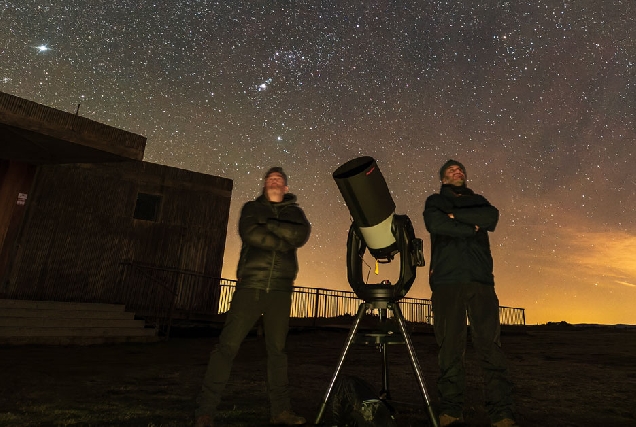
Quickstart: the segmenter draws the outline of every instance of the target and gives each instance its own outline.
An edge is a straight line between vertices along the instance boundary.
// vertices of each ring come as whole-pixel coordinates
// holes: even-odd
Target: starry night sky
[[[425,259],[430,259],[429,239],[421,215],[426,197],[439,189],[438,169],[449,157],[465,163],[469,186],[501,210],[499,226],[491,236],[497,290],[501,305],[526,308],[527,324],[566,320],[571,323],[636,323],[636,178],[633,173],[636,99],[636,8],[632,0],[451,2],[445,1],[166,1],[124,0],[108,1],[0,1],[0,90],[73,114],[80,103],[79,115],[148,137],[145,160],[233,179],[234,186],[223,277],[234,278],[240,243],[236,225],[241,204],[260,194],[262,174],[272,165],[282,165],[288,173],[290,191],[296,194],[314,228],[309,243],[298,251],[301,264],[297,285],[349,290],[344,257],[350,217],[331,175],[336,168],[352,158],[368,154],[376,159],[397,204],[397,213],[408,215],[425,244]],[[408,296],[430,298],[426,266],[420,272]]]

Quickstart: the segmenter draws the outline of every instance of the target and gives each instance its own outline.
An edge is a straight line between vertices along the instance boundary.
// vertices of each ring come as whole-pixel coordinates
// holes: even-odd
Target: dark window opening
[[[151,221],[157,221],[158,219],[160,203],[161,203],[162,196],[142,193],[138,193],[134,214],[134,218],[137,219]]]

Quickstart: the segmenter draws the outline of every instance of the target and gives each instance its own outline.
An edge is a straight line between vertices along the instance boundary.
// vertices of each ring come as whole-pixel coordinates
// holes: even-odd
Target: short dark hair
[[[280,174],[283,178],[286,186],[287,184],[287,176],[286,174],[280,166],[274,166],[276,167],[271,167],[266,173],[263,179],[267,179],[272,173],[276,173]]]
[[[466,170],[463,164],[455,160],[451,159],[448,160],[448,161],[443,164],[439,171],[440,181],[443,181],[446,170],[450,167],[455,165],[459,167],[461,169],[465,176],[467,176]]]

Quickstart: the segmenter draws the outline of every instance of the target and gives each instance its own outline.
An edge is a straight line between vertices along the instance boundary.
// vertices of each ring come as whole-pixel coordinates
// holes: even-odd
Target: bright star
[[[270,87],[268,86],[272,83],[272,79],[270,78],[269,77],[266,81],[257,86],[259,92],[261,91],[265,91]]]
[[[36,47],[36,50],[37,48],[39,52],[44,52],[50,50],[50,48],[46,45],[41,45]]]

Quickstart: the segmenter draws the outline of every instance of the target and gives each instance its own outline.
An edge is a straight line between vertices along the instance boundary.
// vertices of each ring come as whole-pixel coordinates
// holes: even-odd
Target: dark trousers
[[[483,370],[485,386],[485,407],[493,423],[513,416],[512,385],[508,378],[506,358],[501,349],[500,338],[499,303],[493,286],[476,283],[441,285],[432,294],[432,305],[434,320],[434,330],[439,349],[438,361],[442,373],[438,381],[438,390],[441,401],[440,412],[456,417],[461,417],[464,403],[465,377],[464,359],[467,334],[467,315],[470,322],[472,341]]]
[[[229,379],[233,361],[241,344],[262,314],[268,361],[267,366],[267,387],[272,416],[291,408],[288,385],[287,358],[285,347],[288,330],[291,304],[291,292],[274,291],[268,292],[256,289],[236,289],[217,347],[211,353],[196,411],[196,416],[207,415],[214,416],[223,391]]]

